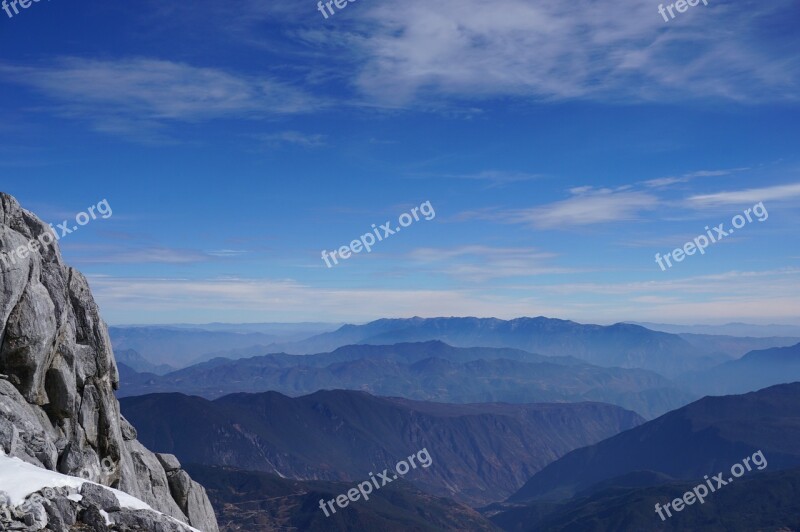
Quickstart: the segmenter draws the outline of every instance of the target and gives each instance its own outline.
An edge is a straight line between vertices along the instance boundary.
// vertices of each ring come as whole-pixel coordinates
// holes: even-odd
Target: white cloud
[[[572,190],[574,194],[571,198],[542,206],[521,210],[509,211],[501,216],[508,222],[526,224],[540,229],[567,228],[603,223],[634,220],[643,212],[656,208],[659,203],[658,198],[648,193],[624,190],[618,191],[607,189],[594,190],[587,187],[580,187]]]
[[[493,1],[469,0],[406,0],[402,4],[382,3],[364,11],[368,24],[360,43],[366,62],[356,81],[360,89],[378,100],[403,103],[422,96],[472,97],[514,95],[543,100],[586,98],[620,101],[672,101],[696,97],[754,101],[797,100],[800,67],[789,43],[768,49],[760,26],[773,17],[790,16],[795,7],[791,0],[780,0],[748,5],[721,3],[699,7],[666,24],[658,13],[656,3],[622,0],[610,4],[588,0]]]
[[[754,188],[735,191],[731,191],[702,195],[696,195],[689,198],[689,201],[699,206],[722,204],[733,204],[756,203],[762,201],[773,201],[788,200],[800,197],[800,183],[781,185],[759,188]]]
[[[259,136],[259,139],[271,147],[277,147],[283,145],[294,145],[307,148],[314,148],[326,145],[326,136],[321,134],[308,134],[297,131],[290,130],[276,133]]]
[[[509,318],[541,315],[592,323],[610,323],[630,320],[672,322],[742,321],[756,323],[775,321],[797,323],[800,316],[800,268],[758,272],[736,272],[676,279],[614,283],[575,283],[510,285],[491,293],[479,290],[354,288],[328,288],[303,284],[295,281],[233,278],[201,279],[134,278],[88,275],[90,284],[107,320],[118,323],[168,323],[178,321],[208,322],[215,321],[339,321],[362,322],[383,317],[438,316],[475,316]]]
[[[642,182],[643,185],[652,188],[665,188],[674,184],[685,183],[693,180],[697,178],[708,177],[719,177],[729,175],[738,172],[749,170],[749,168],[733,168],[735,169],[713,170],[704,170],[689,172],[679,176],[673,176],[653,179]]]
[[[180,264],[212,261],[212,255],[221,256],[218,254],[206,253],[198,250],[170,248],[166,247],[154,247],[131,249],[117,247],[113,249],[104,249],[100,252],[96,252],[89,254],[77,254],[74,259],[75,263],[90,264],[142,264],[147,263],[170,264]]]
[[[248,118],[306,112],[319,108],[318,100],[283,82],[268,78],[235,75],[218,69],[192,66],[187,64],[147,58],[136,58],[107,61],[69,57],[62,58],[47,66],[35,67],[0,64],[0,74],[6,81],[30,86],[59,103],[59,110],[62,114],[91,120],[99,130],[120,133],[150,129],[172,122],[193,122],[229,117]]]
[[[508,298],[475,293],[468,290],[398,289],[341,289],[314,287],[289,280],[270,280],[233,278],[192,280],[186,279],[128,278],[88,275],[92,290],[108,322],[204,321],[306,321],[310,320],[362,322],[380,317],[397,317],[478,314],[511,318],[520,315],[561,314],[560,310],[542,305],[531,298],[522,297]]]
[[[410,258],[422,264],[431,265],[439,273],[478,282],[491,279],[565,273],[573,271],[551,265],[551,261],[557,255],[531,248],[505,248],[475,245],[450,248],[420,248],[410,252]]]

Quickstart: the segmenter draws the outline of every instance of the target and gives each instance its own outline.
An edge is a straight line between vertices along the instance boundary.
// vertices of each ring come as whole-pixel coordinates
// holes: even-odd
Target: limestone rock
[[[180,502],[173,499],[171,481],[166,477],[179,471],[180,463],[160,459],[137,441],[136,431],[120,414],[114,391],[119,385],[119,376],[108,333],[84,276],[64,263],[50,228],[8,195],[0,192],[0,446],[6,453],[38,466],[72,476],[79,476],[126,492],[146,502],[154,509],[206,532],[218,532],[217,523],[205,492],[198,484],[181,476]],[[55,501],[33,517],[35,526],[65,512]],[[155,529],[180,530],[179,525],[151,522]],[[121,521],[143,519],[121,511]],[[97,513],[85,508],[83,513],[94,522]],[[66,520],[78,517],[67,512]]]
[[[181,469],[181,465],[179,461],[175,455],[171,454],[160,453],[156,453],[157,458],[167,473],[180,469]]]

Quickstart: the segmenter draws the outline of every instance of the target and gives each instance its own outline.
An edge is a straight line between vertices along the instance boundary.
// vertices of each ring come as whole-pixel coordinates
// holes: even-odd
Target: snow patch
[[[11,506],[19,506],[23,504],[28,496],[45,488],[59,488],[63,487],[72,488],[79,492],[82,486],[86,483],[98,485],[112,492],[117,498],[122,508],[134,510],[147,510],[166,517],[179,523],[196,532],[201,532],[183,522],[155,510],[144,502],[124,492],[77,477],[65,475],[30,464],[18,458],[7,456],[4,450],[0,447],[0,490],[8,494]],[[67,497],[76,502],[82,501],[82,496],[78,494],[72,494]],[[107,523],[111,524],[107,513],[101,512],[106,519]]]

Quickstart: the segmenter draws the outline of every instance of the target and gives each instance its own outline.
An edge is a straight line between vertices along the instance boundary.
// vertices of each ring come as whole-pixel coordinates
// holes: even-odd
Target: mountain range
[[[227,330],[218,325],[209,330],[191,328],[187,326],[111,327],[110,333],[115,349],[134,349],[155,366],[165,364],[181,368],[218,357],[235,358],[258,356],[272,353],[307,354],[329,352],[343,346],[357,344],[387,345],[438,340],[457,347],[490,347],[519,349],[548,356],[571,356],[598,366],[649,369],[668,376],[705,369],[740,355],[750,349],[787,345],[783,339],[764,340],[759,343],[697,338],[690,342],[675,334],[653,331],[637,325],[621,323],[609,326],[581,324],[571,321],[539,317],[508,320],[490,318],[429,318],[383,319],[360,325],[344,325],[335,330],[311,335],[302,340],[302,331],[311,332],[311,327],[290,332],[274,328],[234,326]],[[720,350],[720,346],[729,346],[736,354]],[[254,331],[269,330],[282,335]]]
[[[609,326],[579,324],[572,321],[541,317],[504,320],[493,318],[415,318],[406,319],[381,319],[362,325],[345,325],[335,331],[324,333],[299,342],[275,346],[288,353],[305,354],[329,351],[345,345],[356,344],[378,345],[439,340],[457,347],[503,347],[519,349],[548,356],[571,356],[598,366],[648,369],[670,377],[687,371],[704,369],[729,359],[728,355],[699,348],[676,335],[654,331],[636,325],[621,323]]]
[[[275,392],[229,395],[212,401],[180,394],[156,394],[124,398],[120,402],[124,416],[137,426],[140,441],[162,452],[176,455],[184,463],[225,466],[274,473],[287,478],[344,481],[362,480],[370,473],[393,467],[397,461],[426,447],[434,463],[427,469],[412,470],[405,478],[430,493],[470,504],[483,504],[505,498],[524,484],[535,472],[569,451],[596,442],[643,423],[641,416],[618,407],[599,403],[551,404],[478,404],[456,405],[376,397],[356,391],[324,391],[293,399]]]
[[[668,379],[647,370],[597,367],[571,357],[548,357],[510,348],[456,348],[438,341],[385,346],[357,345],[342,347],[330,353],[311,355],[276,354],[235,360],[217,359],[160,376],[134,372],[120,363],[120,377],[123,384],[119,396],[175,391],[211,398],[237,392],[257,392],[273,390],[290,395],[308,394],[322,389],[343,389],[360,390],[382,396],[398,396],[416,400],[460,403],[483,402],[504,402],[601,401],[622,406],[650,418],[690,402],[694,397],[680,390]]]

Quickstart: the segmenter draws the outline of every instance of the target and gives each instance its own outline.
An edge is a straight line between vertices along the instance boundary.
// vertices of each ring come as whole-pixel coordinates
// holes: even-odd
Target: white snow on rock
[[[84,483],[97,484],[81,478],[64,475],[60,473],[41,468],[23,461],[18,458],[7,456],[0,446],[0,490],[9,495],[11,505],[16,506],[22,505],[28,496],[45,488],[56,488],[65,487],[74,488],[79,492]],[[134,510],[147,510],[164,516],[169,519],[180,523],[192,531],[201,532],[187,524],[154,510],[146,503],[126,493],[106,486],[101,486],[113,493],[117,498],[122,508]],[[71,500],[76,500],[73,496],[69,496]],[[108,514],[103,515],[108,521]]]

